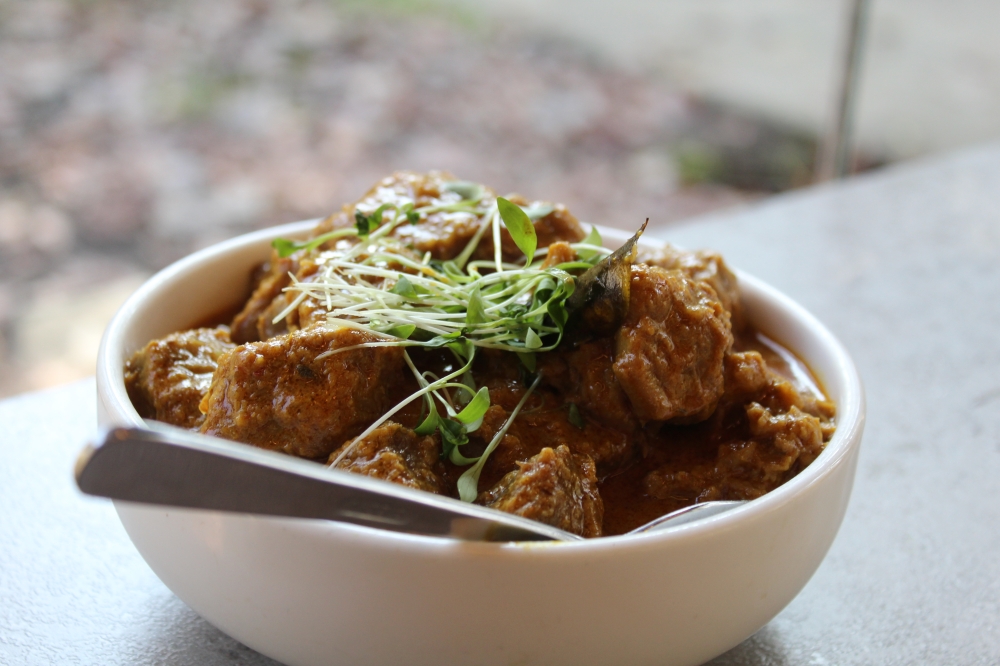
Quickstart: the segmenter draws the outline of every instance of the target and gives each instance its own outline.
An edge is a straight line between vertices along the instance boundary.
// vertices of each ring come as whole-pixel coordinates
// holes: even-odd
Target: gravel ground
[[[0,0],[0,205],[0,396],[91,375],[101,329],[121,301],[150,273],[194,249],[255,228],[325,214],[361,194],[380,177],[396,169],[448,169],[462,178],[486,182],[498,190],[566,202],[583,220],[631,228],[647,217],[659,224],[743,202],[807,180],[811,143],[751,118],[702,103],[659,82],[605,65],[579,46],[511,25],[487,27],[458,15],[386,4],[380,11],[322,1],[268,3],[236,0],[153,2]]]

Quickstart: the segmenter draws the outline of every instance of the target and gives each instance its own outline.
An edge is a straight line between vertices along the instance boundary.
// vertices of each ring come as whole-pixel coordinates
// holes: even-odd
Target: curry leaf
[[[527,259],[529,265],[533,259],[537,244],[537,238],[533,223],[526,213],[517,205],[502,197],[498,197],[497,202],[499,212],[504,224],[518,248],[523,252]]]

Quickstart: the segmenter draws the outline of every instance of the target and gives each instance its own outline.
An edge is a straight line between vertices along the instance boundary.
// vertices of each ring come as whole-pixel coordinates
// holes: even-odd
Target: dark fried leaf
[[[571,315],[567,328],[578,336],[584,335],[600,336],[611,334],[619,327],[628,310],[632,264],[637,256],[637,241],[644,231],[648,222],[648,217],[636,234],[617,250],[590,269],[577,279],[576,289],[566,302],[567,309]]]

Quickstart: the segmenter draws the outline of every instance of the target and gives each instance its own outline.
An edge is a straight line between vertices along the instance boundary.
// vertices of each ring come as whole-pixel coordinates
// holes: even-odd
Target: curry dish
[[[717,253],[640,248],[636,236],[615,252],[604,249],[596,230],[587,230],[561,205],[498,197],[487,188],[440,173],[402,173],[384,179],[360,200],[321,222],[307,241],[275,240],[271,258],[250,276],[251,294],[229,324],[181,331],[149,343],[127,362],[124,375],[132,402],[143,417],[319,462],[333,467],[494,507],[589,537],[622,534],[670,511],[705,500],[756,498],[789,480],[819,455],[834,431],[834,410],[800,360],[750,327],[742,311],[738,281]]]

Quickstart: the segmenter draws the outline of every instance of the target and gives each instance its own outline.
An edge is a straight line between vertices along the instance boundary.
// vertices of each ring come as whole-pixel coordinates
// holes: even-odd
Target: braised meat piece
[[[547,447],[508,474],[494,487],[479,496],[479,503],[507,512],[542,522],[588,538],[602,536],[603,504],[598,492],[595,464],[586,456],[572,454],[567,446],[560,446],[555,449]]]
[[[250,297],[241,311],[234,318],[231,325],[233,341],[239,344],[267,339],[260,332],[261,321],[267,322],[263,315],[274,299],[281,295],[283,289],[291,283],[290,275],[297,272],[299,258],[295,255],[281,259],[273,250],[270,260],[263,268],[263,276],[256,285]]]
[[[195,329],[173,334],[151,342],[134,354],[125,367],[125,382],[130,398],[142,416],[184,428],[197,428],[204,419],[198,405],[208,391],[220,357],[235,346],[230,340],[228,327]]]
[[[370,213],[385,203],[403,204],[411,201],[419,206],[456,204],[463,199],[464,189],[451,173],[434,171],[424,174],[400,171],[382,180],[356,203],[344,207],[343,211],[324,220],[316,230],[314,235],[355,225],[355,211]],[[444,260],[458,256],[486,220],[485,216],[461,211],[439,211],[423,216],[418,224],[401,224],[391,234],[421,254],[429,251],[433,258]],[[543,206],[549,211],[534,222],[538,248],[545,247],[557,241],[577,242],[586,236],[577,219],[562,205],[530,201],[517,195],[508,195],[511,201],[527,208]],[[514,261],[523,256],[506,229],[501,228],[502,255],[505,261]],[[482,238],[474,254],[476,258],[493,259],[493,236],[488,232]],[[488,200],[495,200],[495,193],[481,186],[473,186],[480,188],[481,195]]]
[[[668,243],[658,250],[641,248],[636,262],[671,270],[680,270],[692,279],[705,283],[713,289],[726,310],[730,312],[733,330],[741,330],[745,327],[737,277],[729,268],[721,256],[716,252],[701,250],[692,252],[681,250]]]
[[[824,441],[828,441],[834,430],[833,419],[837,410],[832,402],[809,391],[800,389],[769,367],[759,352],[755,351],[729,353],[725,359],[726,377],[726,386],[722,402],[743,404],[753,401],[758,402],[771,411],[778,413],[788,413],[793,407],[804,413],[818,418],[820,422]]]
[[[645,491],[652,497],[690,502],[724,499],[753,499],[781,485],[814,460],[821,452],[834,431],[833,417],[835,410],[833,404],[795,386],[768,366],[759,351],[729,353],[725,360],[726,384],[724,395],[713,418],[715,432],[729,431],[736,434],[718,445],[712,458],[696,465],[666,465],[649,473],[644,480]]]
[[[749,438],[727,442],[719,446],[715,460],[685,469],[669,466],[649,472],[644,481],[645,490],[650,496],[661,499],[677,499],[689,502],[697,501],[754,499],[778,487],[815,459],[824,449],[824,429],[819,418],[805,413],[793,406],[785,413],[774,413],[754,401],[745,407],[745,411],[749,426]]]
[[[628,398],[617,377],[613,366],[614,358],[613,340],[605,338],[580,344],[574,349],[559,349],[539,357],[538,369],[545,382],[559,390],[566,401],[575,403],[581,412],[601,424],[630,433],[635,431],[639,424]]]
[[[325,322],[325,311],[313,298],[305,298],[283,318],[276,320],[301,295],[297,291],[281,291],[257,317],[258,340],[264,340],[290,332],[300,330]],[[298,282],[309,282],[313,280],[318,271],[319,267],[312,258],[306,257],[299,260],[295,275]]]
[[[313,459],[326,458],[349,437],[356,435],[392,407],[390,389],[407,381],[401,348],[362,348],[326,355],[328,352],[377,340],[373,335],[350,329],[329,329],[316,327],[239,347],[221,358],[210,390],[201,405],[206,416],[201,432]]]
[[[344,206],[342,211],[324,220],[314,232],[314,237],[330,231],[355,225],[355,211],[370,214],[382,205],[388,203],[400,205],[413,202],[416,206],[456,204],[464,198],[450,183],[455,183],[456,179],[446,172],[433,171],[426,174],[400,171],[382,180],[369,190],[358,202]],[[482,224],[481,216],[467,212],[441,211],[425,215],[417,225],[401,224],[391,234],[419,253],[430,252],[434,258],[444,260],[453,258],[461,252]],[[484,195],[494,196],[491,192],[483,188]]]
[[[670,271],[646,265],[633,265],[631,276],[631,295],[626,319],[615,338],[614,373],[631,403],[633,411],[641,420],[697,422],[709,416],[722,394],[724,386],[723,360],[733,341],[728,314],[711,288],[689,278],[681,271]]]
[[[432,436],[420,437],[412,430],[391,421],[387,421],[362,440],[351,440],[330,455],[328,463],[339,469],[381,479],[420,490],[440,494],[443,488],[441,463],[439,459],[440,445]],[[346,451],[342,460],[336,461]]]
[[[724,400],[731,402],[744,402],[760,394],[774,377],[774,373],[769,369],[761,354],[755,350],[746,352],[735,352],[727,354],[724,360],[725,381]]]
[[[570,419],[568,406],[555,396],[543,396],[536,394],[541,402],[538,406],[520,413],[487,461],[483,476],[487,479],[495,479],[516,468],[518,464],[537,454],[545,447],[556,448],[561,445],[567,446],[572,453],[584,455],[593,460],[601,477],[611,474],[633,461],[637,446],[636,438],[615,429],[603,426],[578,412],[582,426],[573,424]],[[498,404],[493,404],[487,412],[479,429],[470,437],[486,445],[507,420],[509,413]]]

